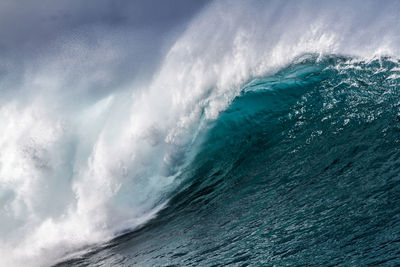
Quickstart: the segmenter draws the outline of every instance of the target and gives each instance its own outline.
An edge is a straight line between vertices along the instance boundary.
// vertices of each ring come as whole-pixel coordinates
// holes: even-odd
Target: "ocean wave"
[[[295,198],[291,193],[301,188],[304,196],[313,203],[326,194],[327,201],[344,199],[350,203],[362,195],[373,203],[374,190],[380,190],[379,181],[391,185],[396,191],[397,151],[398,87],[400,44],[398,29],[399,3],[388,1],[385,5],[371,1],[324,3],[313,1],[294,3],[278,1],[244,3],[222,1],[211,3],[191,20],[183,32],[161,52],[145,71],[130,79],[125,71],[139,59],[145,60],[135,48],[120,43],[126,33],[132,34],[128,44],[136,43],[135,31],[96,29],[94,34],[100,40],[93,47],[85,33],[66,35],[50,49],[31,61],[20,73],[5,63],[1,67],[4,79],[0,111],[0,255],[5,265],[49,265],[80,249],[103,244],[122,234],[139,228],[153,220],[166,220],[166,231],[175,224],[174,218],[184,218],[186,227],[196,228],[195,217],[182,217],[181,213],[201,214],[216,206],[220,213],[213,216],[226,217],[219,208],[234,208],[224,202],[247,202],[239,208],[255,214],[237,214],[255,219],[250,221],[259,226],[257,214],[274,203],[274,213],[295,211],[282,206],[285,196]],[[281,222],[287,218],[287,238],[296,227],[284,213],[281,217],[271,217]],[[300,198],[292,205],[311,214],[316,211],[306,209],[306,198]],[[280,256],[270,256],[279,264],[291,264]],[[332,188],[345,188],[338,195],[330,196]],[[229,225],[238,220],[232,210]],[[343,203],[344,215],[353,211]],[[385,177],[385,169],[390,175],[376,182],[373,177]],[[262,221],[264,226],[279,223],[275,221]],[[340,209],[329,201],[327,209]],[[176,260],[188,257],[190,253],[176,256]],[[356,221],[337,219],[342,223],[349,224]],[[278,239],[266,239],[272,242],[288,243]],[[250,205],[260,199],[263,205]],[[301,223],[313,225],[302,217]],[[239,191],[234,190],[237,184],[242,184]],[[318,210],[319,206],[308,204]],[[156,261],[147,264],[161,264]]]

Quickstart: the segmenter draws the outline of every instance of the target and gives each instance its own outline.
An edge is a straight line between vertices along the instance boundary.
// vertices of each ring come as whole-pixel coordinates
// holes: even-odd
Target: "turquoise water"
[[[198,151],[193,160],[178,177],[183,183],[172,195],[167,207],[140,229],[127,233],[103,245],[93,248],[86,254],[59,264],[59,266],[79,265],[108,266],[218,266],[222,265],[243,266],[251,265],[278,266],[394,266],[400,263],[400,61],[390,58],[378,58],[368,62],[356,59],[332,55],[321,59],[313,55],[301,58],[272,75],[251,80],[243,86],[242,92],[218,118],[207,126]]]

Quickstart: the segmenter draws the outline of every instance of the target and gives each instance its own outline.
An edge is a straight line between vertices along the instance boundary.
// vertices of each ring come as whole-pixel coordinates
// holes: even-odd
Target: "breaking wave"
[[[398,120],[400,112],[398,98],[400,41],[398,17],[400,6],[396,1],[385,5],[370,1],[326,3],[311,1],[295,3],[282,1],[235,3],[221,1],[209,5],[191,21],[188,27],[160,57],[156,69],[142,77],[115,79],[116,64],[128,54],[134,67],[136,55],[125,46],[113,43],[126,32],[116,33],[109,29],[97,32],[105,40],[93,47],[79,38],[66,37],[49,52],[40,57],[26,69],[21,80],[6,79],[2,85],[7,87],[0,102],[0,256],[3,265],[22,265],[28,262],[43,265],[53,264],[74,252],[104,244],[116,237],[146,225],[143,231],[156,231],[143,244],[165,246],[168,239],[173,244],[170,250],[166,247],[136,256],[135,263],[160,264],[165,260],[198,264],[228,263],[240,259],[275,262],[279,265],[305,261],[325,249],[320,263],[339,263],[344,259],[334,253],[338,247],[350,253],[356,246],[361,252],[350,257],[360,264],[391,256],[393,246],[387,245],[373,258],[364,257],[371,247],[394,242],[390,237],[399,234],[396,206],[383,208],[384,203],[394,201],[398,187]],[[166,235],[179,229],[205,229],[196,224],[197,218],[204,218],[204,224],[210,227],[203,238],[213,237],[219,257],[204,258],[200,254],[206,247],[192,245],[189,232],[180,233],[180,240]],[[101,249],[92,255],[107,254],[100,263],[116,260],[115,251]],[[372,221],[382,227],[382,237],[370,235]],[[247,253],[243,242],[250,242],[260,254]],[[150,222],[161,222],[163,232],[151,227]],[[91,255],[78,260],[96,263]],[[132,257],[122,257],[121,262],[132,263]],[[269,242],[278,242],[275,250],[268,246]],[[231,239],[233,247],[221,243]],[[244,238],[236,240],[231,231]],[[180,255],[167,254],[173,250]],[[199,236],[200,242],[209,244]]]

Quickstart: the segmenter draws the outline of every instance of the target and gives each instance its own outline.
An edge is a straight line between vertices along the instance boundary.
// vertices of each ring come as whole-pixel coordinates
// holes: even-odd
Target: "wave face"
[[[220,1],[208,5],[160,49],[147,57],[139,44],[143,33],[125,29],[96,28],[66,35],[29,63],[22,73],[9,67],[9,62],[1,63],[2,76],[0,108],[0,258],[3,266],[92,264],[97,265],[161,265],[166,263],[202,265],[247,263],[279,265],[394,264],[398,263],[400,226],[398,202],[399,195],[399,142],[400,26],[400,3],[365,1],[322,3],[317,1],[291,2],[279,1],[235,3]],[[136,64],[150,58],[152,62],[141,71]],[[133,77],[121,72],[127,68],[137,71]]]
[[[385,264],[394,265],[399,263],[400,208],[397,204],[400,199],[400,103],[399,99],[400,61],[387,58],[376,59],[369,62],[334,56],[329,56],[317,60],[315,56],[305,56],[271,76],[252,80],[243,87],[241,93],[208,129],[199,151],[190,165],[186,167],[179,178],[186,181],[164,210],[144,228],[121,237],[87,255],[63,264],[83,264],[161,265],[165,263],[204,266],[231,264],[303,265],[310,264],[318,266],[348,264],[360,266]]]

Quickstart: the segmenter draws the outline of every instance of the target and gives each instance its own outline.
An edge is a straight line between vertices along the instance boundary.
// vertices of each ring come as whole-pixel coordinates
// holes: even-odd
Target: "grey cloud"
[[[0,2],[0,50],[6,53],[17,50],[24,53],[28,51],[44,45],[53,39],[67,32],[74,31],[82,27],[86,27],[89,25],[100,25],[114,27],[145,28],[150,31],[164,32],[182,23],[198,11],[206,4],[206,0],[195,1],[175,0],[158,1],[154,0],[147,1],[109,0],[90,0],[86,1],[78,0],[43,0],[39,1],[27,0],[6,0]]]
[[[193,1],[183,0],[153,0],[147,1],[132,0],[43,0],[39,1],[29,0],[6,0],[0,2],[0,90],[2,99],[17,93],[26,94],[27,88],[32,87],[30,79],[36,70],[52,70],[50,66],[60,69],[55,75],[61,75],[63,83],[57,85],[66,87],[63,91],[82,90],[98,98],[135,79],[139,76],[143,78],[151,74],[161,58],[162,50],[168,48],[190,20],[194,16],[207,5],[208,0]],[[86,75],[97,74],[104,73],[109,78],[105,80],[99,79],[85,85],[82,81],[87,79]],[[108,61],[101,60],[101,51],[106,51],[108,46],[115,56]],[[79,49],[73,48],[78,44]],[[102,66],[105,61],[106,65]]]

